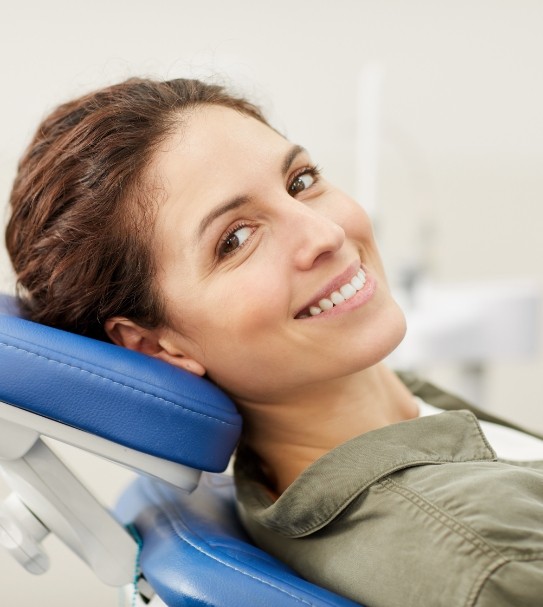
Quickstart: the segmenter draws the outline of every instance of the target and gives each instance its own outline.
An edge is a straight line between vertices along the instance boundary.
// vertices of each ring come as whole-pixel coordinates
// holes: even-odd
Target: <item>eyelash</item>
[[[219,259],[223,259],[238,252],[245,244],[249,239],[246,240],[237,247],[233,251],[225,253],[221,252],[223,247],[226,243],[235,233],[241,229],[246,228],[252,228],[251,224],[246,222],[241,221],[241,222],[235,224],[228,231],[221,239],[218,246],[217,256]]]
[[[237,253],[248,241],[249,239],[246,240],[230,253],[222,253],[221,251],[226,242],[239,230],[247,227],[251,228],[251,224],[242,221],[233,225],[221,239],[217,248],[217,256],[220,260]],[[314,183],[309,188],[313,187],[319,180],[322,169],[317,165],[311,165],[300,168],[293,174],[287,185],[287,192],[290,194],[290,189],[296,180],[300,177],[305,175],[309,175],[315,179]],[[291,194],[294,198],[296,194]]]
[[[313,187],[319,180],[321,173],[322,169],[317,165],[316,164],[312,165],[303,167],[295,172],[291,178],[287,186],[287,190],[290,194],[290,189],[296,180],[298,178],[304,175],[310,175],[315,179],[315,183],[308,187]]]

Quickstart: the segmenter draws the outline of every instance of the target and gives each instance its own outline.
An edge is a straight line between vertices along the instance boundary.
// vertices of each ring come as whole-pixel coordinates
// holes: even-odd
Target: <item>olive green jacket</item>
[[[541,607],[543,603],[543,462],[517,463],[498,460],[480,428],[477,418],[505,423],[432,386],[408,376],[401,377],[414,393],[430,404],[452,411],[395,424],[364,434],[341,445],[315,462],[274,502],[263,487],[257,466],[246,454],[236,461],[236,479],[240,517],[256,543],[297,570],[303,577],[369,607]]]

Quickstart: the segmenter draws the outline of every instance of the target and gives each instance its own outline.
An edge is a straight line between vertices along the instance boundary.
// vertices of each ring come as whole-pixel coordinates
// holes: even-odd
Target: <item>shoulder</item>
[[[269,496],[259,475],[257,462],[244,452],[235,466],[239,507],[243,522],[256,543],[284,561],[306,578],[362,603],[418,605],[422,596],[425,604],[441,604],[443,596],[473,598],[492,588],[510,571],[514,571],[529,559],[536,559],[543,549],[543,534],[534,523],[543,518],[543,493],[542,472],[528,465],[521,467],[497,461],[478,425],[475,414],[464,410],[404,422],[362,435],[335,449],[313,465],[276,502]],[[442,397],[443,392],[431,386],[430,393]],[[535,528],[526,534],[526,521]],[[467,408],[461,400],[460,410]]]
[[[511,602],[495,600],[495,596],[513,596],[517,593],[543,595],[543,532],[537,522],[543,518],[543,475],[531,469],[523,469],[490,460],[481,460],[410,466],[377,479],[340,508],[321,526],[312,525],[331,503],[332,483],[322,483],[320,494],[307,494],[304,485],[294,486],[282,515],[266,517],[277,502],[266,501],[266,495],[253,490],[250,500],[240,502],[243,520],[256,543],[287,563],[307,579],[364,604],[449,605],[454,598],[459,604],[485,607],[518,604],[534,607],[538,602]],[[295,519],[314,526],[302,535],[293,536],[289,511]],[[531,590],[519,589],[527,578],[531,580]],[[277,528],[282,519],[287,530]]]

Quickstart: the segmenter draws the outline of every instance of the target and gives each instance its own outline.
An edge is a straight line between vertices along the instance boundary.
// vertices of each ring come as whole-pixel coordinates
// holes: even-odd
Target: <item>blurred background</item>
[[[27,1],[3,3],[0,21],[0,209],[1,222],[7,218],[6,204],[17,161],[39,121],[54,105],[84,92],[137,74],[166,78],[189,75],[228,83],[262,105],[273,124],[290,138],[308,148],[329,179],[357,198],[372,213],[388,272],[410,321],[406,343],[390,361],[398,367],[413,369],[473,399],[491,411],[543,432],[543,334],[539,303],[543,274],[543,117],[543,4],[538,0],[280,0],[268,2],[249,0],[161,0]],[[34,578],[0,551],[2,602],[7,605],[118,606],[118,591],[101,585],[77,559],[51,537],[44,542],[52,558],[51,572]],[[112,503],[129,474],[94,457],[62,447],[69,461],[108,505]],[[13,291],[13,280],[4,248],[0,246],[0,290]],[[0,483],[0,498],[8,492]]]

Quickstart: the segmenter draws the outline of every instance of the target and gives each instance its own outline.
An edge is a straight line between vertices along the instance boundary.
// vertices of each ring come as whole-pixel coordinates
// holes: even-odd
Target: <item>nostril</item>
[[[314,260],[313,265],[316,265],[327,259],[332,255],[332,251],[327,251],[320,253]]]

